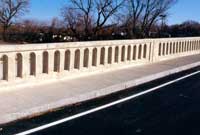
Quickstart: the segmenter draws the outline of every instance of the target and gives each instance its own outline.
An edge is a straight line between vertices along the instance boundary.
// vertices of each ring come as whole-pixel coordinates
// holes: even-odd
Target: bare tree
[[[14,21],[14,19],[15,19],[21,15],[23,15],[26,11],[27,13],[27,9],[29,4],[29,0],[1,0],[0,3],[0,24],[2,25],[3,29],[3,39],[6,40],[6,33],[7,29],[11,26]]]
[[[143,11],[145,7],[145,5],[144,0],[127,0],[126,7],[124,8],[127,8],[128,12],[125,13],[128,13],[125,21],[126,21],[125,23],[129,38],[134,38],[132,37],[136,35],[133,34],[136,34],[136,28],[140,26],[137,25],[140,25],[140,21]]]
[[[129,10],[128,18],[126,24],[131,24],[132,32],[135,32],[136,27],[139,27],[140,29],[140,33],[141,33],[143,37],[148,37],[149,35],[150,30],[153,24],[154,24],[159,20],[161,15],[165,15],[166,16],[169,9],[174,4],[175,4],[177,0],[128,0]]]
[[[149,36],[149,32],[151,28],[151,27],[155,22],[159,20],[161,15],[165,15],[166,17],[167,13],[167,12],[176,1],[177,0],[147,0],[146,8],[145,9],[145,13],[143,19],[142,27],[142,31],[144,35],[145,36]]]
[[[98,31],[102,28],[113,15],[117,15],[116,14],[122,6],[123,5],[125,1],[123,0],[95,0],[95,4],[97,9],[97,18],[95,24],[96,24],[94,34],[96,35]]]
[[[64,7],[62,11],[62,14],[66,22],[68,27],[77,39],[82,38],[82,35],[85,35],[86,38],[89,37],[90,33],[91,25],[91,18],[92,14],[93,0],[70,0],[70,6],[69,4]]]
[[[77,38],[78,33],[82,33],[86,40],[89,40],[91,37],[94,38],[98,37],[98,33],[108,22],[111,23],[111,18],[118,12],[120,8],[123,4],[125,0],[70,0],[70,4],[67,5],[62,11],[64,18],[68,24],[68,26]],[[82,31],[82,32],[79,31],[83,30]]]

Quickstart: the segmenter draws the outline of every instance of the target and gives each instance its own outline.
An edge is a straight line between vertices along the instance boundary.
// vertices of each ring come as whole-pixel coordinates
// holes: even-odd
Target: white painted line
[[[168,82],[158,86],[145,91],[139,93],[122,99],[115,101],[105,105],[103,105],[99,107],[83,112],[66,118],[50,123],[33,129],[31,129],[27,131],[21,133],[15,134],[18,135],[26,135],[40,131],[57,125],[64,123],[77,118],[93,113],[107,108],[127,101],[138,97],[143,95],[147,94],[156,90],[164,87],[179,81],[183,80],[187,78],[195,75],[199,73],[200,73],[200,71],[198,71],[190,74]]]

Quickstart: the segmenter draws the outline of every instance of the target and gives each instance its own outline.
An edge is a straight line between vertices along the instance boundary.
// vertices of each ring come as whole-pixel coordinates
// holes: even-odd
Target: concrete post
[[[144,52],[144,44],[141,44],[141,60],[145,59],[143,58]]]
[[[42,57],[42,51],[37,51],[36,53],[35,51],[36,57],[36,77],[39,77],[42,73],[43,64]]]
[[[23,70],[22,68],[22,78],[26,79],[27,78],[30,76],[30,53],[28,52],[23,52],[22,55],[23,59],[22,66]]]
[[[108,64],[108,46],[105,46],[105,51],[104,62],[104,66],[107,66]]]
[[[136,62],[138,59],[139,49],[139,45],[137,43],[136,48],[136,52],[135,57],[136,55],[135,60]]]
[[[88,69],[91,69],[92,65],[92,56],[93,58],[92,51],[93,51],[92,48],[89,48],[89,54],[88,58],[89,56],[88,60],[89,58],[88,63]]]
[[[15,78],[15,66],[16,68],[15,61],[15,53],[9,53],[7,54],[8,60],[8,64],[7,62],[8,66],[7,69],[8,67],[8,74],[7,81],[11,81],[10,82],[15,80],[16,76]]]
[[[101,48],[99,47],[97,47],[97,67],[101,66],[100,65],[100,56]]]
[[[134,61],[133,60],[133,45],[131,45],[130,58],[130,62]]]
[[[49,66],[48,64],[49,69],[48,70],[50,75],[52,75],[54,72],[54,55],[55,51],[53,50],[48,51],[49,53]]]
[[[153,40],[152,49],[153,49],[152,52],[152,57],[153,55],[152,62],[160,61],[159,60],[159,55],[158,57],[159,47],[160,41],[158,40]],[[162,45],[161,47],[161,56],[162,54]]]
[[[128,50],[128,46],[126,44],[125,47],[125,53],[124,56],[125,54],[124,62],[127,63],[128,59],[127,61],[128,56],[127,58],[128,52],[127,54]]]
[[[83,70],[84,66],[84,48],[80,48],[80,62],[79,60],[80,64],[80,68],[78,69]]]
[[[112,46],[112,53],[111,58],[112,56],[111,60],[111,64],[112,66],[115,62],[115,46]]]
[[[118,46],[119,48],[118,53],[119,51],[118,58],[118,62],[119,64],[122,63],[121,59],[122,51],[122,47],[124,46]]]
[[[73,71],[74,69],[74,65],[75,53],[75,49],[70,49],[70,53],[71,51],[70,56],[71,54],[70,59],[70,66],[69,71]]]
[[[63,73],[64,72],[65,62],[65,50],[63,49],[61,50],[60,51],[60,73]]]
[[[151,61],[151,50],[152,52],[151,47],[151,43],[147,43],[149,44],[145,44],[147,45],[146,54],[146,61],[147,59],[150,63]]]

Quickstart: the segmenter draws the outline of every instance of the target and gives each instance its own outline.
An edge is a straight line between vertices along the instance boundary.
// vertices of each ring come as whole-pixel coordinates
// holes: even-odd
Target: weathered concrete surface
[[[139,65],[145,65],[150,63],[159,62],[164,60],[168,60],[181,57],[195,55],[200,53],[200,37],[191,37],[185,38],[175,38],[153,39],[124,40],[99,41],[58,43],[36,44],[12,45],[0,45],[0,88],[4,89],[5,88],[15,87],[24,84],[24,85],[37,84],[59,79],[69,79],[95,73],[104,72],[108,70],[115,70],[119,68],[132,66]]]
[[[34,87],[30,86],[15,89],[10,91],[6,90],[1,90],[0,93],[0,124],[3,124],[9,122],[32,115],[38,113],[45,112],[49,110],[61,107],[78,102],[102,96],[131,87],[156,79],[163,77],[167,75],[182,71],[190,68],[195,67],[200,65],[200,55],[194,55],[161,62],[131,68],[121,69],[104,73],[74,79],[68,80],[61,80],[58,82],[53,82],[50,84],[39,85]]]

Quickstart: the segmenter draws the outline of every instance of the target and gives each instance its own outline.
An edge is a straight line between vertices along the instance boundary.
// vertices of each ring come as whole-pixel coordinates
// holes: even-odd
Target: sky
[[[22,18],[29,19],[34,19],[43,21],[50,20],[55,17],[58,17],[58,19],[61,15],[60,10],[63,6],[63,5],[67,3],[68,0],[31,0],[29,13],[25,16]],[[179,0],[176,5],[173,6],[169,11],[169,17],[167,21],[168,24],[174,24],[181,23],[187,20],[192,20],[200,22],[200,0]]]
[[[58,17],[58,19],[61,15],[60,11],[64,4],[66,4],[67,0],[30,0],[29,11],[23,18],[32,19],[40,20],[43,21],[50,20],[55,17]]]

